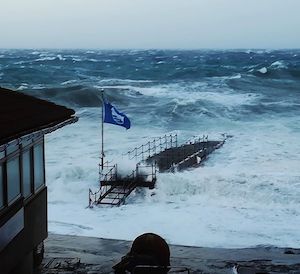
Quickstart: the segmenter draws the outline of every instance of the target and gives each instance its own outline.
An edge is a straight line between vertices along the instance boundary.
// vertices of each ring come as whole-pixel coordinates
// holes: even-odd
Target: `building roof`
[[[25,135],[41,130],[53,127],[63,122],[74,118],[75,111],[71,109],[61,106],[55,104],[47,101],[23,94],[23,93],[13,91],[0,87],[0,145]]]

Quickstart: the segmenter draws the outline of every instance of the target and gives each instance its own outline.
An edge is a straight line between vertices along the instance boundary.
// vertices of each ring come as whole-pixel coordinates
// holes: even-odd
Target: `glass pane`
[[[41,144],[34,146],[34,183],[35,189],[39,188],[40,186],[44,184],[44,168],[43,149],[43,145]]]
[[[8,155],[12,153],[17,151],[19,147],[19,146],[14,144],[10,144],[6,149],[7,156]]]
[[[8,161],[7,164],[7,182],[8,198],[8,202],[12,201],[15,198],[20,194],[20,177],[19,158],[17,157],[13,159]]]
[[[0,208],[4,205],[3,196],[3,168],[1,164],[0,166]]]
[[[30,155],[30,151],[27,151],[22,154],[22,171],[23,189],[23,193],[24,197],[28,197],[31,193],[31,168]]]

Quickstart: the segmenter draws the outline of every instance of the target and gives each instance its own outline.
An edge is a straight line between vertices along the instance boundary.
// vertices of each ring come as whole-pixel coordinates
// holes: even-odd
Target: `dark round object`
[[[153,233],[146,233],[139,236],[133,241],[131,249],[129,253],[124,256],[120,262],[113,266],[114,271],[115,269],[115,274],[124,274],[128,272],[136,274],[167,274],[169,270],[170,262],[170,252],[169,247],[165,240],[161,237]]]
[[[133,242],[130,252],[131,255],[145,255],[150,256],[156,259],[158,265],[163,266],[169,266],[170,264],[170,252],[169,247],[165,240],[163,238],[156,234],[152,233],[146,233],[137,237]]]

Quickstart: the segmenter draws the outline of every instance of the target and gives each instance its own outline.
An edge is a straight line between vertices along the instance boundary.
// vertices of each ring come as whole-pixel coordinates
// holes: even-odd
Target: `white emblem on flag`
[[[112,107],[111,111],[113,120],[118,124],[120,124],[120,125],[124,124],[124,117],[122,115],[118,114],[114,107]]]

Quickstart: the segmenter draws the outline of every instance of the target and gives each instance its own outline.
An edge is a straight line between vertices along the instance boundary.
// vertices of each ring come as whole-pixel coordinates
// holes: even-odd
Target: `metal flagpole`
[[[104,90],[101,91],[102,97],[102,124],[101,122],[102,128],[102,134],[101,132],[102,137],[101,156],[101,169],[103,172],[104,158]]]

